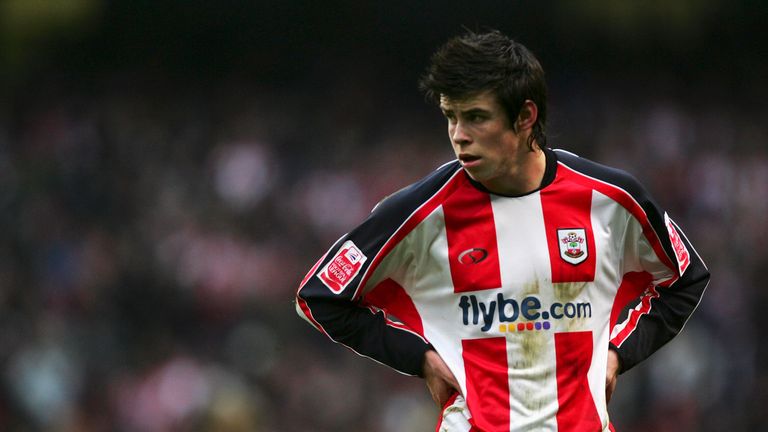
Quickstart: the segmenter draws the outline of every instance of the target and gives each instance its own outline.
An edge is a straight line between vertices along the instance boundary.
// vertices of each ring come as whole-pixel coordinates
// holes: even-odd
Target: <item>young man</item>
[[[681,230],[630,175],[562,151],[545,147],[546,91],[542,66],[526,48],[496,31],[483,34],[469,33],[449,41],[434,56],[420,86],[437,103],[447,119],[449,137],[457,159],[381,202],[363,223],[337,241],[304,278],[297,296],[297,313],[333,340],[401,372],[424,377],[435,402],[443,409],[439,431],[604,431],[610,428],[606,405],[614,389],[617,375],[645,359],[679,332],[698,303],[709,279],[708,271]]]

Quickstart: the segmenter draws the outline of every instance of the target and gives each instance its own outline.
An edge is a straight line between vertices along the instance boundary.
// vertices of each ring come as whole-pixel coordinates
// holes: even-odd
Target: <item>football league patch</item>
[[[569,228],[565,229],[557,229],[558,242],[560,250],[560,257],[568,263],[576,265],[586,260],[589,252],[588,250],[587,243],[586,230],[583,228]]]
[[[683,274],[690,264],[690,255],[674,224],[666,213],[664,215],[665,223],[672,246],[674,251],[680,276]]]
[[[367,258],[355,244],[351,240],[347,240],[341,247],[336,254],[322,269],[318,274],[319,279],[335,294],[339,294],[346,288],[359,272]]]

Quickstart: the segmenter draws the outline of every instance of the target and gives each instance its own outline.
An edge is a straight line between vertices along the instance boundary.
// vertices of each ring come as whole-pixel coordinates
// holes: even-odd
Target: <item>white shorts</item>
[[[436,432],[471,432],[472,426],[469,421],[471,417],[465,400],[463,396],[457,393],[455,397],[452,401],[449,399],[441,414],[436,430]]]

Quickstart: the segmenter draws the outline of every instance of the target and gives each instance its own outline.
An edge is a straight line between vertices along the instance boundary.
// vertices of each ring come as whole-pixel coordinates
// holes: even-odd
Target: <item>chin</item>
[[[474,171],[470,169],[465,168],[465,172],[468,174],[471,179],[477,182],[481,183],[487,180],[488,180],[488,176],[483,174],[482,172]]]

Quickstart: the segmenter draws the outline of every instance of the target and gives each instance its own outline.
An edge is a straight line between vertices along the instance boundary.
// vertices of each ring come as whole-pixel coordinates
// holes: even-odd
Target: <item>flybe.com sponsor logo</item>
[[[497,322],[499,331],[506,332],[533,330],[549,330],[551,326],[550,320],[557,320],[587,318],[591,318],[592,314],[591,302],[554,302],[549,305],[544,305],[538,297],[531,295],[525,297],[519,301],[513,298],[506,298],[500,292],[493,301],[483,302],[474,295],[462,295],[458,305],[462,312],[463,325],[469,325],[480,326],[481,331],[488,332]]]

